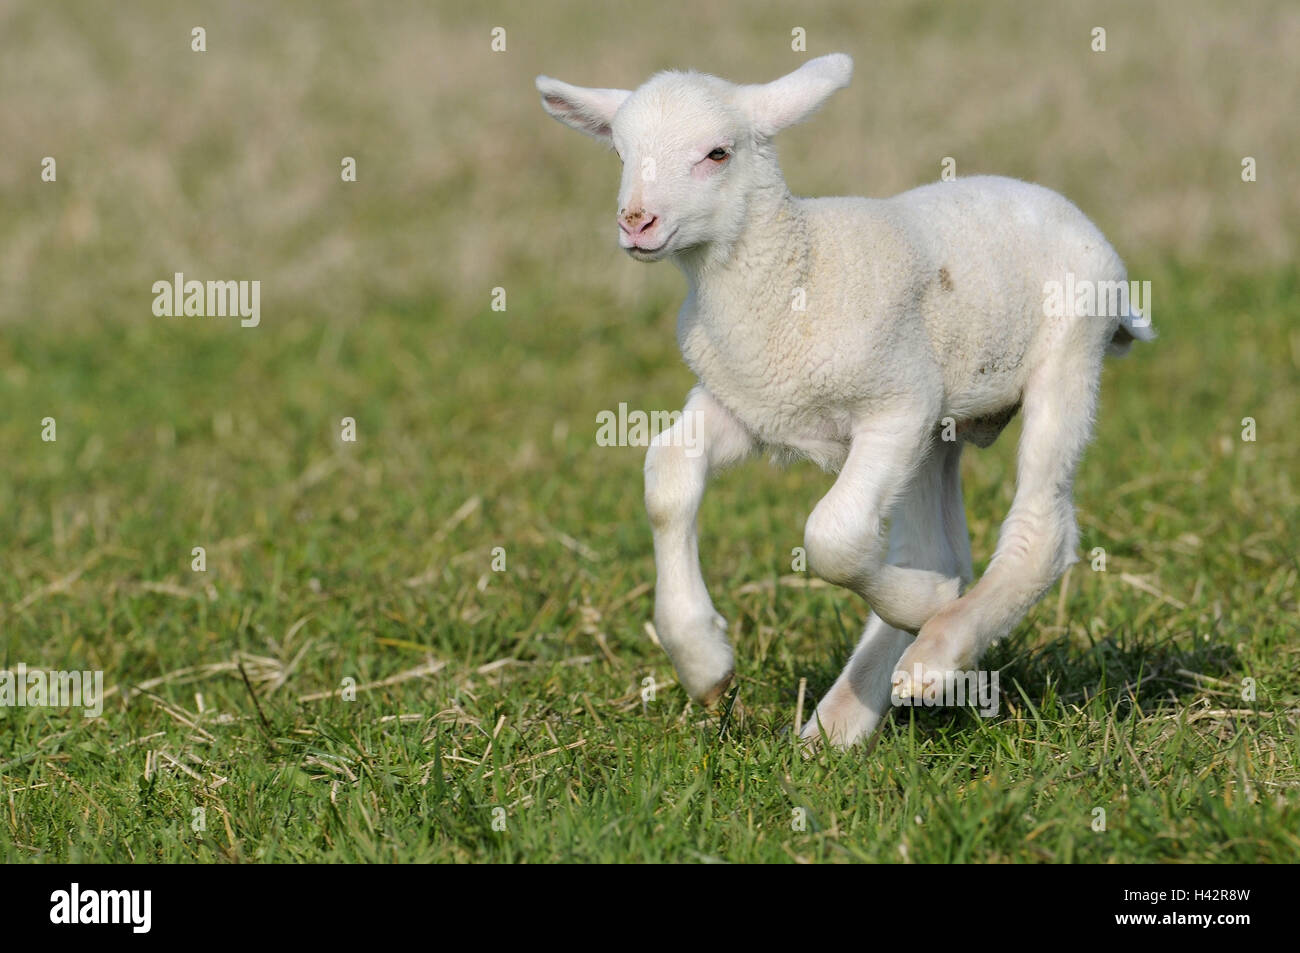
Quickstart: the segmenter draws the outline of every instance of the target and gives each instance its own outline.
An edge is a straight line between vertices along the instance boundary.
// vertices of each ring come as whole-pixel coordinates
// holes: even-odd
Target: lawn
[[[351,4],[305,13],[298,30],[265,39],[266,10],[213,25],[206,55],[188,51],[189,19],[164,5],[100,27],[33,3],[5,11],[0,50],[49,63],[49,82],[6,87],[0,159],[0,421],[0,668],[103,671],[103,716],[59,708],[0,707],[0,861],[1294,862],[1300,850],[1300,641],[1297,636],[1300,320],[1292,190],[1280,166],[1298,133],[1252,94],[1287,100],[1270,73],[1297,18],[1265,3],[1254,20],[1205,22],[1188,52],[1124,48],[1124,6],[1103,7],[1117,57],[1097,97],[1051,72],[1051,44],[1029,53],[1040,95],[1004,98],[1034,83],[1003,75],[999,47],[1026,28],[1002,5],[984,27],[944,21],[931,5],[888,7],[876,37],[856,41],[863,78],[790,140],[786,172],[797,192],[889,191],[937,178],[940,158],[1036,179],[1076,197],[1154,290],[1158,340],[1107,366],[1098,426],[1076,484],[1083,558],[985,662],[1001,676],[1001,711],[896,710],[869,748],[800,757],[790,728],[837,676],[867,616],[861,600],[791,569],[805,518],[832,478],[807,465],[746,464],[718,477],[700,514],[703,570],[737,647],[736,687],[713,712],[690,704],[649,631],[655,573],[641,490],[642,449],[597,445],[597,414],[618,408],[676,409],[693,382],[673,339],[681,278],[624,260],[610,237],[616,162],[543,116],[527,82],[541,70],[581,83],[632,83],[667,60],[754,80],[779,71],[742,58],[767,31],[789,44],[781,6],[767,4],[707,62],[708,40],[647,33],[647,50],[621,65],[612,17],[569,39],[515,7],[434,17],[379,3],[375,22],[355,29]],[[859,156],[852,139],[886,134],[868,110],[869,52],[912,44],[919,70],[943,49],[983,77],[969,89],[907,92],[915,125]],[[152,315],[149,286],[172,275],[263,280],[262,321]],[[990,450],[966,452],[966,498],[978,573],[1012,499],[1017,423]],[[1077,103],[1130,129],[1168,123],[1169,141],[1133,144],[1130,167],[1087,132],[1058,126],[1034,144],[1021,135],[1051,103]],[[1224,58],[1220,82],[1162,105],[1147,95],[1198,69],[1196,53]],[[951,95],[987,105],[954,121],[954,146],[927,127]],[[1210,104],[1241,103],[1239,118],[1189,148]],[[1237,138],[1253,140],[1271,178],[1242,183]],[[498,11],[518,52],[492,61],[487,34]],[[176,39],[178,49],[140,66],[127,53]],[[359,154],[359,182],[339,182],[339,156]],[[59,183],[40,183],[39,158],[59,156]],[[1089,17],[1050,8],[1085,40]],[[360,79],[350,84],[328,66],[341,56]],[[410,102],[413,75],[431,101]]]

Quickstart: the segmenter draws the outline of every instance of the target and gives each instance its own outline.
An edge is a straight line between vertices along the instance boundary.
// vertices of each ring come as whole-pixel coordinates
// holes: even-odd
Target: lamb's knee
[[[1034,588],[1045,589],[1051,586],[1077,558],[1078,528],[1072,512],[1061,511],[1016,519],[1004,531],[1005,544],[998,547],[1016,562],[1016,573]]]
[[[645,506],[652,528],[659,530],[693,518],[702,491],[704,478],[703,461],[697,457],[691,457],[683,447],[669,444],[652,444],[648,449],[645,464]]]
[[[805,525],[805,544],[809,568],[818,576],[837,585],[849,587],[858,586],[882,561],[882,548],[878,532],[863,529],[823,502],[814,509]]]
[[[1041,552],[1039,556],[1039,568],[1049,587],[1077,560],[1078,530],[1072,507],[1067,507],[1050,519],[1043,529],[1041,540]]]
[[[1079,534],[1077,524],[1072,515],[1059,527],[1056,536],[1051,568],[1052,580],[1056,580],[1071,566],[1078,561]]]

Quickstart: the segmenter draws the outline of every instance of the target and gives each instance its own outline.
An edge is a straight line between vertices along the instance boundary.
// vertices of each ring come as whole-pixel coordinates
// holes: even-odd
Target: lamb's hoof
[[[697,697],[697,701],[706,708],[711,708],[723,697],[733,681],[734,672],[728,672],[720,681]]]
[[[871,731],[872,723],[870,713],[853,695],[851,691],[836,684],[819,704],[812,716],[803,727],[800,733],[800,748],[805,757],[813,756],[827,746],[834,749],[844,750],[851,747]]]
[[[803,759],[811,759],[820,753],[824,746],[824,737],[816,713],[805,725],[800,732],[798,740],[798,750]]]
[[[734,669],[734,653],[726,639],[727,622],[714,611],[705,616],[698,616],[674,625],[661,614],[656,617],[656,628],[661,644],[667,652],[677,674],[679,683],[692,699],[707,706],[712,705],[726,690],[732,680]]]
[[[922,701],[927,670],[923,665],[918,679],[918,674],[910,664],[905,667],[901,659],[899,666],[893,674],[891,684],[891,702],[894,706],[905,705]]]
[[[891,703],[895,705],[909,705],[924,701],[926,691],[932,692],[942,690],[946,680],[954,674],[965,669],[958,661],[935,649],[922,635],[903,653],[891,677]]]

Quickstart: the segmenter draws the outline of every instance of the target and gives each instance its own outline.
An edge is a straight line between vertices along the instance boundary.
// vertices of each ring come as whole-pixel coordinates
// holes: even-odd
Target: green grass
[[[1294,269],[1224,275],[1204,266],[1130,268],[1154,282],[1159,340],[1107,369],[1099,425],[1076,488],[1084,552],[1106,549],[1106,573],[1080,563],[987,660],[1002,673],[1002,712],[992,720],[955,710],[893,714],[872,749],[799,758],[790,737],[800,679],[807,679],[807,712],[835,677],[860,629],[865,606],[840,590],[780,584],[808,512],[831,479],[805,465],[778,471],[758,461],[722,475],[707,496],[701,522],[705,574],[737,641],[739,688],[716,713],[690,706],[644,627],[651,613],[652,546],[641,508],[641,450],[596,447],[596,412],[615,407],[676,408],[692,382],[674,349],[672,293],[646,298],[639,313],[611,315],[611,301],[540,273],[514,274],[506,313],[423,299],[374,307],[359,321],[317,321],[311,313],[266,313],[258,330],[210,319],[152,318],[145,295],[124,320],[94,324],[16,323],[0,339],[0,535],[0,667],[103,669],[111,694],[101,719],[56,709],[0,708],[0,860],[11,861],[1124,861],[1293,861],[1300,846],[1296,488],[1300,326]],[[991,449],[966,455],[967,500],[977,562],[986,561],[1009,503],[1016,427]],[[355,702],[302,697],[391,679],[434,661],[438,671],[358,692]],[[341,417],[357,419],[357,443],[339,441]],[[190,571],[192,547],[207,547],[207,573]],[[57,442],[40,441],[45,416],[57,418]],[[1258,441],[1241,440],[1241,418],[1256,419]],[[493,547],[505,548],[506,571],[492,571]],[[190,830],[196,807],[206,810],[206,832]],[[640,698],[644,678],[658,680],[654,701]],[[1245,677],[1256,679],[1257,700],[1241,699]]]

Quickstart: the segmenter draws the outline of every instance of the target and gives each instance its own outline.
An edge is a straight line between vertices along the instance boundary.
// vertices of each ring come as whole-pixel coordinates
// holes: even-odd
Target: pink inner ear
[[[570,120],[580,122],[587,129],[597,135],[608,136],[611,132],[610,125],[581,105],[555,94],[544,94],[543,101],[546,105],[563,114]]]

